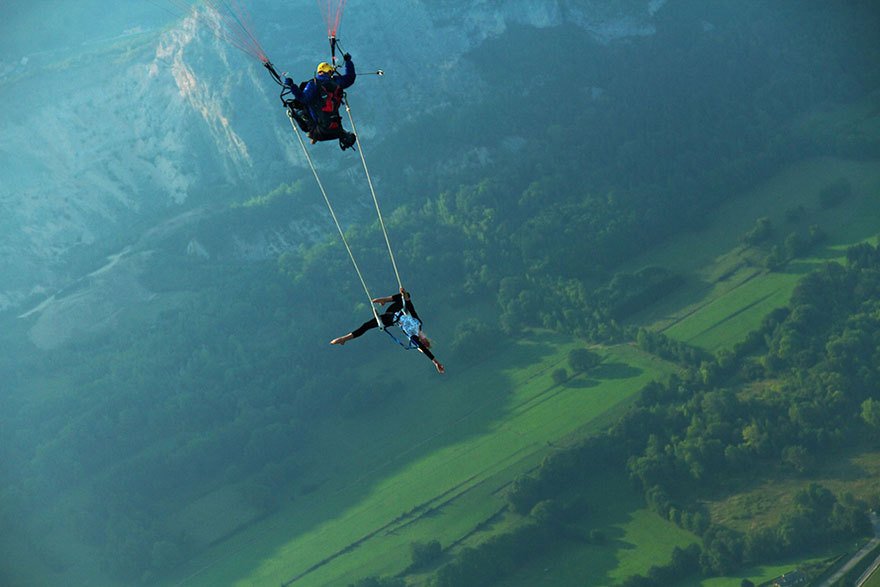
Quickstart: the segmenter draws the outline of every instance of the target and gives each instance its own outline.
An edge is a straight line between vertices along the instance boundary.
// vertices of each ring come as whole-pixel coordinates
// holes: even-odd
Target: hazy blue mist
[[[0,585],[164,585],[185,564],[236,532],[237,524],[205,530],[179,514],[208,495],[235,494],[243,525],[263,519],[312,487],[324,461],[345,458],[322,444],[327,423],[368,422],[418,394],[419,378],[435,376],[428,360],[367,337],[340,350],[326,343],[370,318],[370,311],[277,98],[277,89],[260,64],[180,17],[174,2],[6,0],[0,6],[0,523]],[[676,278],[666,270],[620,275],[620,265],[682,230],[694,230],[718,206],[797,161],[818,157],[877,159],[877,142],[844,125],[803,123],[849,105],[876,104],[880,86],[878,9],[870,2],[834,3],[735,1],[513,2],[350,0],[340,38],[363,74],[384,68],[386,77],[361,75],[349,95],[403,271],[455,388],[455,371],[478,362],[523,327],[544,327],[598,343],[631,340],[620,324]],[[357,156],[329,143],[311,147],[375,296],[397,290]],[[326,40],[314,1],[247,3],[268,56],[297,80],[307,79],[325,54]],[[505,416],[501,402],[474,423],[474,430],[488,430]],[[487,380],[502,389],[506,379],[493,373]],[[426,421],[435,413],[428,397],[423,407]]]

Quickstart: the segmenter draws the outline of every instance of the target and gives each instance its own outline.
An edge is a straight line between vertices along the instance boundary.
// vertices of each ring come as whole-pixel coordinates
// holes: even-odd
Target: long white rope
[[[392,265],[398,283],[399,289],[403,287],[384,221],[373,184],[365,158],[360,136],[355,125],[347,98],[344,103],[351,125],[351,130],[356,136],[356,141],[369,187],[374,203],[377,214],[383,233]]]
[[[352,251],[348,243],[343,230],[337,218],[322,182],[318,174],[311,158],[307,147],[299,129],[294,121],[290,111],[288,109],[288,117],[295,133],[300,143],[306,159],[310,167],[336,226],[340,236],[362,285],[370,306],[378,325],[381,327],[382,323],[372,302],[372,298]]]

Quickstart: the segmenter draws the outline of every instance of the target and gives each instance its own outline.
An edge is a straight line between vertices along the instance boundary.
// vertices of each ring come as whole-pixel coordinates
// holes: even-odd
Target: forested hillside
[[[676,554],[674,567],[625,584],[669,585],[668,575],[719,574],[815,544],[865,533],[864,504],[816,485],[802,491],[777,528],[744,533],[721,526],[695,504],[726,481],[761,467],[807,471],[830,450],[849,445],[873,446],[880,424],[878,315],[880,254],[871,244],[849,250],[846,266],[832,264],[804,278],[788,309],[775,312],[734,351],[712,355],[627,323],[638,311],[682,286],[681,276],[660,265],[623,272],[620,265],[700,223],[722,204],[793,162],[820,156],[873,160],[880,158],[879,137],[844,119],[830,131],[814,124],[817,116],[860,103],[876,110],[880,81],[877,11],[872,2],[828,3],[668,1],[655,16],[656,33],[604,43],[577,26],[510,28],[467,55],[489,97],[463,86],[455,99],[390,131],[370,152],[402,272],[454,386],[456,372],[473,367],[528,328],[550,329],[592,344],[637,343],[644,351],[680,362],[683,375],[645,387],[635,406],[612,427],[515,482],[508,498],[511,510],[535,519],[525,529],[438,568],[434,585],[485,585],[505,574],[522,541],[558,532],[560,517],[577,515],[576,487],[595,464],[633,478],[653,510],[702,537],[702,548]],[[370,317],[359,284],[327,218],[312,205],[319,196],[303,173],[268,193],[242,193],[235,205],[215,209],[135,250],[149,300],[112,316],[111,326],[41,351],[25,340],[35,318],[4,315],[0,367],[0,521],[9,531],[2,560],[20,559],[7,574],[17,581],[132,585],[173,579],[181,565],[287,505],[309,472],[336,454],[325,454],[320,436],[327,421],[367,422],[375,413],[392,413],[400,397],[417,397],[420,378],[437,376],[424,357],[361,341],[333,350],[326,343]],[[231,253],[244,234],[270,233],[303,218],[326,223],[327,232],[267,260]],[[347,235],[377,296],[396,289],[378,226],[362,222]],[[221,491],[235,493],[242,515],[213,534],[174,523],[179,511]],[[351,93],[370,91],[366,82]]]

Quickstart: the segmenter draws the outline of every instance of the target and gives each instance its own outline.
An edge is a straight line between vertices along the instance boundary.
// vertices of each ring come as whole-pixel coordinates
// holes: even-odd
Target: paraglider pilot
[[[338,140],[342,150],[352,147],[356,141],[356,134],[346,131],[342,126],[342,119],[339,112],[344,96],[344,91],[354,83],[356,76],[356,70],[350,54],[346,53],[343,58],[344,62],[344,73],[339,75],[334,67],[328,63],[322,62],[317,66],[315,78],[298,85],[290,78],[285,78],[283,83],[285,91],[292,95],[294,99],[285,101],[291,116],[308,135],[313,144],[319,141]]]
[[[405,332],[409,339],[409,344],[430,359],[439,373],[443,374],[446,370],[443,366],[430,351],[431,343],[420,328],[422,324],[411,301],[410,293],[401,287],[400,293],[385,297],[373,299],[372,302],[383,305],[390,302],[390,304],[379,317],[384,328],[397,325]],[[355,330],[343,336],[333,339],[329,344],[338,345],[343,345],[347,342],[362,335],[369,330],[379,326],[375,319],[370,319]]]

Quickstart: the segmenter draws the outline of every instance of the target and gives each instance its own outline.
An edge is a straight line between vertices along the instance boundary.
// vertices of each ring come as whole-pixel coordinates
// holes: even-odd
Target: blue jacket
[[[344,62],[344,73],[340,76],[336,76],[325,74],[318,75],[307,83],[303,89],[291,81],[285,80],[285,85],[290,88],[293,95],[296,99],[307,107],[314,118],[316,117],[313,109],[320,95],[320,92],[316,80],[321,81],[333,81],[343,90],[349,87],[354,83],[356,76],[356,70],[353,61],[350,59]]]

